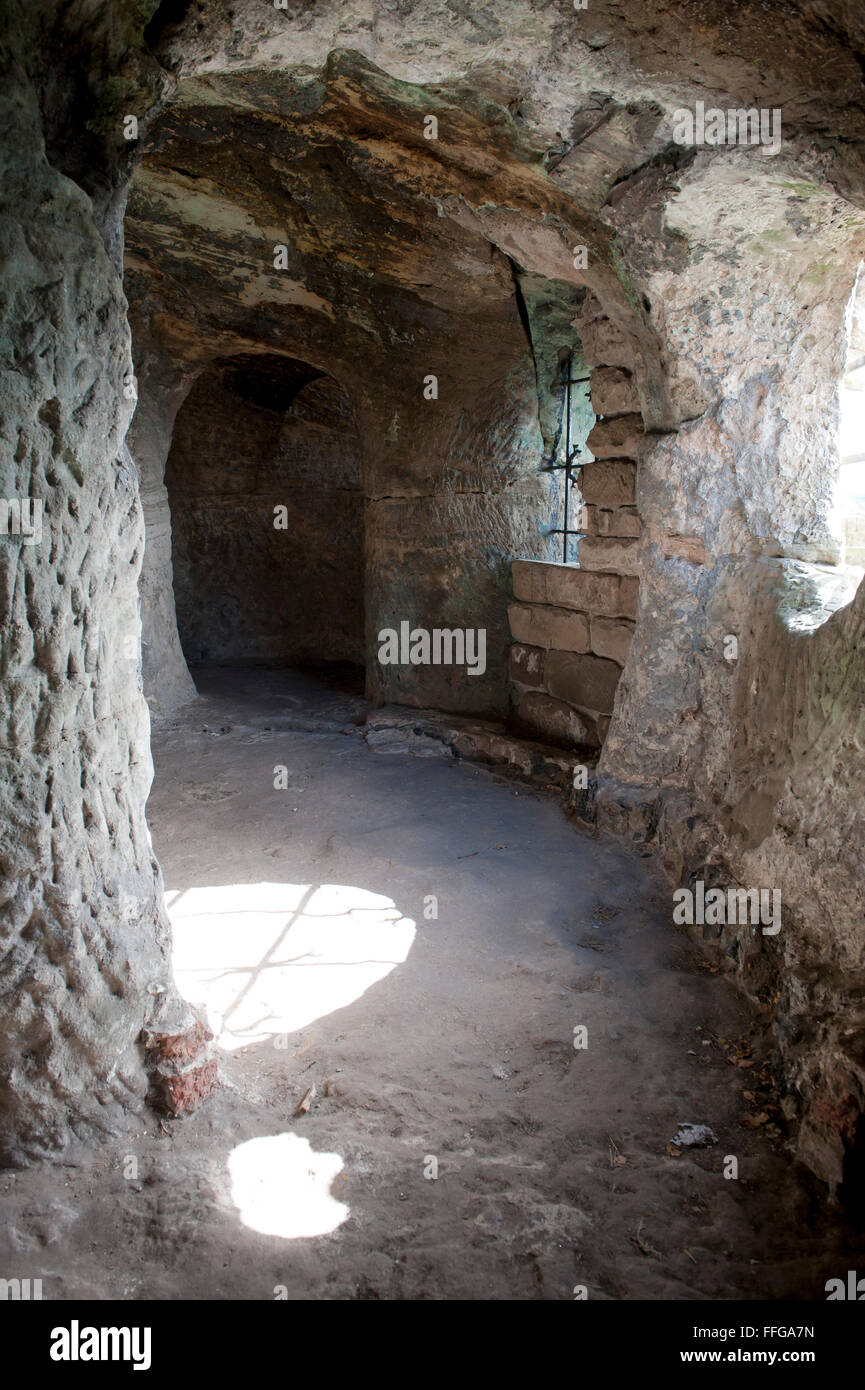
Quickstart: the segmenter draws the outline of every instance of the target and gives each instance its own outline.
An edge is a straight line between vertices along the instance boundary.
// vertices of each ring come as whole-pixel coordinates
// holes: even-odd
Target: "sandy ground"
[[[44,1298],[397,1299],[570,1299],[581,1285],[590,1299],[825,1298],[824,1281],[856,1266],[856,1244],[824,1213],[779,1140],[743,1122],[766,1103],[761,1047],[744,1000],[700,962],[698,950],[671,922],[671,894],[640,847],[590,838],[568,822],[555,796],[447,755],[427,758],[370,749],[363,736],[364,703],[342,690],[293,673],[199,671],[200,700],[154,730],[156,774],[149,819],[178,933],[178,972],[186,990],[206,1005],[225,1046],[220,1090],[196,1115],[65,1156],[62,1164],[0,1175],[2,1275],[42,1278]],[[711,1125],[718,1145],[671,1154],[668,1147],[681,1121]],[[738,1180],[723,1177],[729,1155],[738,1158]],[[314,1084],[308,1112],[293,1113]]]

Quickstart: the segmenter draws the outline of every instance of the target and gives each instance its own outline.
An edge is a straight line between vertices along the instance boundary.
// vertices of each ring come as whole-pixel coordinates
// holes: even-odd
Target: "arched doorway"
[[[363,509],[360,451],[350,402],[343,388],[331,377],[296,359],[266,354],[218,359],[200,375],[177,415],[165,476],[172,521],[174,585],[180,640],[189,665],[319,665],[325,663],[363,664]]]

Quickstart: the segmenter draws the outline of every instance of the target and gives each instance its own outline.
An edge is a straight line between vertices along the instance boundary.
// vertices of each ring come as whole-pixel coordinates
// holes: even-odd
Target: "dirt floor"
[[[224,1045],[221,1088],[197,1114],[65,1156],[62,1164],[0,1175],[2,1265],[19,1277],[42,1278],[44,1298],[397,1299],[572,1299],[581,1285],[590,1299],[825,1298],[824,1282],[856,1266],[856,1242],[834,1224],[766,1119],[763,1058],[744,1000],[700,962],[698,949],[671,922],[671,894],[641,847],[590,837],[568,822],[555,796],[449,755],[422,757],[365,743],[363,700],[306,674],[197,671],[202,698],[153,730],[156,778],[148,812],[178,939],[177,978],[207,1009]],[[717,1146],[678,1150],[669,1144],[682,1122],[711,1125]],[[724,1178],[727,1156],[738,1158],[738,1179]],[[307,1113],[293,1113],[314,1084]]]

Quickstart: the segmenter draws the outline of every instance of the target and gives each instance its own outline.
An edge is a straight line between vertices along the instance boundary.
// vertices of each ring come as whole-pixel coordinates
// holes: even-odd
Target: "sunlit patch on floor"
[[[403,916],[390,898],[350,885],[304,885],[263,882],[165,892],[174,935],[174,966],[178,987],[188,1001],[205,1007],[223,1048],[234,1049],[303,1028],[315,1020],[352,1003],[407,958],[415,933],[415,922]]]
[[[330,1186],[342,1168],[343,1161],[338,1153],[315,1153],[308,1140],[291,1132],[256,1138],[237,1146],[228,1157],[232,1197],[245,1227],[262,1234],[287,1238],[313,1237],[330,1233],[347,1219],[350,1209],[331,1195]]]

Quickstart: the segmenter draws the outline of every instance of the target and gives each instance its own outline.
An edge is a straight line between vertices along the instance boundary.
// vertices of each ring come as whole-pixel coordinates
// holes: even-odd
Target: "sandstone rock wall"
[[[143,810],[151,779],[148,714],[141,692],[138,580],[145,535],[135,470],[123,442],[133,405],[123,394],[132,367],[126,308],[115,252],[119,226],[112,152],[88,131],[92,197],[62,170],[66,159],[51,132],[82,120],[60,60],[49,100],[34,77],[42,34],[32,28],[38,17],[13,5],[3,15],[4,84],[0,98],[2,181],[0,295],[4,308],[0,352],[0,495],[31,500],[43,508],[40,536],[0,536],[0,724],[0,905],[0,1164],[16,1165],[63,1148],[72,1135],[91,1136],[125,1123],[143,1106],[149,1083],[140,1041],[143,1028],[161,1019],[165,1031],[179,1032],[191,1020],[174,993],[160,874],[151,851]],[[109,42],[102,23],[94,23],[86,41],[68,27],[65,39],[82,53],[116,64],[122,24]]]
[[[173,571],[179,630],[188,662],[305,664],[328,660],[365,664],[362,458],[349,400],[333,380],[305,370],[312,380],[293,382],[278,370],[271,394],[254,391],[265,361],[273,371],[274,359],[233,359],[201,375],[178,414],[165,475],[173,527]]]
[[[674,270],[657,254],[643,280],[667,342],[673,396],[687,416],[676,433],[648,439],[637,472],[639,599],[635,631],[599,769],[601,821],[658,840],[673,882],[705,881],[780,888],[785,922],[777,942],[734,929],[724,933],[725,956],[767,1011],[780,1019],[778,1077],[804,1121],[799,1152],[834,1187],[842,1181],[863,1099],[859,973],[865,939],[852,860],[865,846],[861,809],[865,755],[861,734],[861,592],[855,595],[855,577],[832,568],[839,550],[829,525],[832,489],[838,468],[838,388],[844,364],[846,315],[861,250],[862,216],[830,191],[776,160],[771,177],[736,151],[711,165],[701,158],[680,182],[667,213],[668,224],[693,250]],[[730,208],[718,196],[736,177],[736,201]],[[737,639],[736,657],[724,656],[729,637]],[[844,1102],[826,1106],[830,1090]]]
[[[846,604],[830,568],[838,549],[828,524],[846,307],[862,251],[865,172],[860,21],[851,6],[652,3],[626,8],[598,0],[588,10],[511,0],[495,13],[423,0],[395,7],[340,0],[286,12],[253,0],[162,10],[144,38],[151,8],[7,4],[3,13],[2,483],[9,497],[42,501],[47,521],[39,546],[2,536],[4,778],[2,1088],[5,1160],[21,1161],[140,1104],[146,1088],[140,1030],[171,1037],[184,1020],[153,1016],[173,1008],[158,871],[150,856],[143,810],[150,773],[136,646],[143,525],[136,477],[122,444],[132,405],[124,290],[130,300],[141,407],[129,442],[150,511],[142,597],[145,666],[166,706],[190,692],[174,623],[163,472],[178,404],[209,362],[238,353],[281,352],[333,377],[356,404],[366,502],[366,653],[393,620],[489,627],[492,665],[476,683],[439,670],[370,670],[374,697],[493,710],[507,698],[509,567],[514,556],[549,560],[540,531],[548,500],[536,472],[548,412],[538,400],[538,361],[514,285],[526,274],[592,292],[577,333],[614,402],[583,480],[592,529],[584,559],[640,585],[636,621],[600,761],[598,811],[605,824],[649,827],[675,880],[711,871],[743,882],[780,881],[785,925],[775,945],[730,940],[730,957],[779,1021],[779,1070],[804,1116],[800,1154],[833,1185],[844,1174],[862,1108],[862,592]],[[784,149],[684,149],[671,143],[672,110],[697,99],[783,109]],[[148,144],[131,203],[124,289],[120,279],[126,177],[140,146],[122,133],[132,111]],[[591,354],[591,316],[604,321],[604,347]],[[290,247],[291,268],[275,273],[274,244]],[[722,655],[728,635],[740,641],[734,664]],[[436,401],[422,396],[428,374],[439,379]],[[424,137],[426,115],[439,121],[438,141]]]
[[[195,697],[195,688],[182,653],[177,626],[172,563],[172,525],[164,474],[177,413],[195,377],[176,370],[167,355],[149,347],[142,332],[135,343],[135,364],[137,371],[137,403],[127,436],[127,444],[138,474],[146,536],[139,586],[142,630],[142,687],[151,710],[157,714],[169,712]]]

